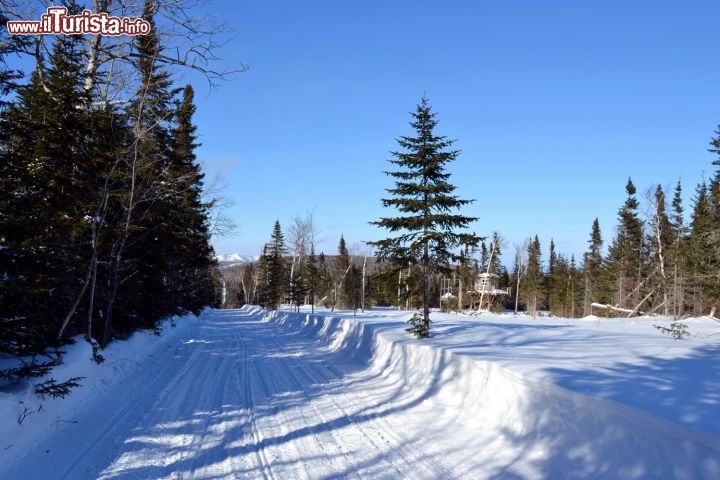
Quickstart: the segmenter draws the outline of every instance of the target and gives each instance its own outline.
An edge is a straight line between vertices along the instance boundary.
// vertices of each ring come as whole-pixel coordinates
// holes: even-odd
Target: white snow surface
[[[99,366],[92,363],[90,345],[80,340],[68,349],[63,365],[49,375],[60,381],[73,376],[86,377],[67,399],[37,399],[30,384],[0,386],[0,479],[223,479],[246,478],[308,479],[360,478],[401,479],[561,479],[565,478],[680,479],[720,479],[720,324],[705,318],[688,320],[692,337],[678,342],[658,332],[652,325],[669,323],[670,319],[569,319],[504,315],[469,316],[433,313],[433,338],[414,340],[403,330],[412,312],[378,309],[354,316],[351,312],[267,312],[253,306],[237,310],[207,310],[198,318],[185,316],[159,336],[144,331],[103,351],[106,362]]]

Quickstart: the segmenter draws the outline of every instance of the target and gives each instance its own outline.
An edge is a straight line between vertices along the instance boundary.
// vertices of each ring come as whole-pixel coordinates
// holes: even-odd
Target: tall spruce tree
[[[671,307],[673,315],[676,319],[684,313],[687,260],[686,257],[686,238],[688,233],[684,218],[684,210],[682,202],[682,188],[681,183],[679,180],[676,185],[672,202],[672,213],[670,219],[674,242],[671,248],[670,257],[672,269],[672,303]]]
[[[265,306],[270,309],[277,309],[283,299],[286,292],[287,282],[287,271],[285,257],[287,250],[283,233],[279,221],[275,221],[270,242],[267,244],[264,256],[264,267],[266,275],[265,282],[266,282],[264,295],[265,299]]]
[[[489,273],[494,274],[499,281],[503,274],[504,270],[501,262],[502,248],[502,240],[499,233],[497,231],[493,233],[489,254]],[[499,283],[497,286],[501,286]]]
[[[558,291],[561,287],[564,272],[560,264],[562,259],[558,255],[556,251],[554,240],[551,237],[549,248],[549,252],[547,274],[547,281],[545,282],[546,290],[545,294],[548,304],[548,310],[553,313],[554,313],[558,310],[561,300],[558,295]]]
[[[210,244],[210,236],[208,222],[208,205],[202,201],[202,181],[204,176],[196,159],[196,128],[191,120],[196,110],[193,102],[194,92],[191,86],[187,85],[183,91],[183,96],[177,107],[171,146],[171,161],[168,167],[168,175],[166,199],[173,205],[166,222],[167,242],[165,248],[169,285],[179,309],[190,311],[196,314],[205,306],[215,304],[218,296],[218,287],[215,281],[216,262],[214,251]]]
[[[661,186],[657,185],[653,197],[653,207],[652,216],[649,221],[650,225],[646,242],[648,253],[647,257],[648,265],[647,277],[650,283],[646,298],[651,309],[663,307],[663,313],[667,315],[670,311],[671,279],[670,275],[671,249],[675,243],[674,234],[670,219],[666,211],[666,200],[664,191]]]
[[[345,282],[350,270],[351,264],[349,253],[344,236],[341,235],[338,246],[338,254],[334,263],[334,285],[333,302],[331,310],[335,309],[339,303],[346,307],[350,304],[349,299],[344,288]]]
[[[393,217],[385,217],[370,223],[388,230],[396,236],[368,243],[376,248],[378,257],[382,260],[389,260],[397,269],[415,266],[419,269],[423,308],[422,316],[414,316],[408,331],[421,338],[430,336],[430,279],[433,272],[444,271],[448,262],[460,259],[455,250],[461,246],[476,246],[481,239],[473,233],[461,232],[477,219],[452,212],[474,201],[460,198],[452,193],[457,188],[448,182],[450,175],[446,170],[447,164],[458,158],[459,150],[448,150],[455,142],[433,132],[438,122],[428,103],[427,98],[423,97],[415,112],[411,114],[413,119],[410,124],[417,136],[401,136],[397,141],[403,151],[392,151],[393,159],[389,162],[400,169],[386,173],[395,179],[395,187],[386,190],[392,197],[382,199],[383,206],[396,209],[400,215]]]
[[[320,278],[320,271],[317,263],[317,259],[315,253],[315,249],[314,242],[311,242],[309,255],[306,260],[304,271],[304,276],[306,280],[307,290],[311,307],[311,313],[314,313],[314,309],[316,297],[318,290]]]
[[[544,285],[544,277],[541,258],[542,255],[540,243],[538,236],[536,235],[533,240],[528,246],[527,257],[527,271],[523,291],[527,306],[528,313],[534,317],[537,315],[538,310],[542,307],[544,294],[545,290]]]
[[[639,203],[636,197],[636,188],[630,178],[626,185],[627,199],[618,213],[619,223],[616,236],[609,247],[605,268],[607,287],[612,293],[612,302],[619,307],[635,307],[640,299],[640,290],[644,267],[644,257],[643,252],[644,246],[643,223],[638,214]]]
[[[592,314],[591,305],[595,301],[606,301],[601,296],[600,288],[602,280],[603,268],[603,262],[602,251],[603,242],[598,217],[593,221],[588,250],[584,253],[582,270],[583,282],[584,316]]]
[[[689,305],[694,315],[702,315],[707,311],[706,293],[709,281],[708,273],[712,270],[714,252],[712,238],[715,227],[713,217],[710,191],[707,183],[702,182],[696,186],[696,194],[694,200],[686,251],[687,268],[690,281],[688,287]]]

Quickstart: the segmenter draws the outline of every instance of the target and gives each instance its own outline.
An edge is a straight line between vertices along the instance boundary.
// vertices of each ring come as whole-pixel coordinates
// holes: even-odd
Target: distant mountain
[[[221,266],[226,266],[230,265],[254,262],[258,260],[258,256],[251,256],[243,255],[236,253],[232,253],[234,254],[216,255],[217,262]]]

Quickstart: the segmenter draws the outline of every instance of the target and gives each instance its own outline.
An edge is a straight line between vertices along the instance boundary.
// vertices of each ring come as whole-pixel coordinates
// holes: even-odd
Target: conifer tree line
[[[598,218],[592,222],[586,250],[580,259],[558,252],[553,238],[544,246],[537,235],[509,249],[499,233],[459,247],[454,257],[423,280],[422,266],[408,262],[408,257],[349,254],[345,239],[341,237],[335,255],[316,254],[312,234],[302,248],[297,247],[298,218],[290,233],[293,241],[288,243],[277,222],[258,262],[225,270],[224,274],[230,293],[226,308],[254,302],[274,309],[281,304],[314,304],[334,308],[353,309],[384,305],[408,309],[424,308],[477,309],[481,303],[474,284],[479,273],[489,273],[497,288],[508,292],[489,305],[496,311],[523,311],[533,315],[543,312],[559,316],[662,314],[676,317],[714,315],[720,305],[720,127],[711,142],[710,152],[717,157],[712,161],[717,170],[712,178],[696,186],[690,216],[685,213],[681,183],[677,182],[669,196],[661,185],[654,185],[641,196],[630,178],[625,185],[626,199],[619,209],[613,237],[604,237]],[[453,287],[454,299],[441,304],[444,285]],[[501,257],[508,261],[508,266],[503,265]]]
[[[62,35],[41,39],[32,72],[19,72],[7,67],[2,73],[2,109],[0,113],[0,352],[21,356],[46,352],[81,333],[98,347],[140,328],[155,328],[159,320],[175,314],[194,313],[219,302],[219,276],[210,239],[208,213],[213,204],[203,196],[203,176],[195,154],[197,139],[193,88],[189,84],[181,88],[172,81],[170,69],[160,59],[165,56],[155,24],[156,4],[146,0],[141,16],[153,25],[149,34],[128,39],[130,55],[123,88],[112,102],[107,95],[116,86],[110,63],[98,60],[95,39],[81,36]],[[9,56],[27,49],[28,38],[16,37],[3,42],[3,65],[8,65]],[[82,11],[74,1],[65,2],[70,14]]]
[[[283,232],[279,221],[275,222],[270,237],[257,261],[221,269],[226,292],[223,308],[236,308],[245,304],[256,304],[273,310],[282,305],[298,308],[303,305],[320,305],[329,309],[362,310],[378,304],[390,304],[380,295],[379,284],[383,278],[383,271],[365,249],[357,245],[349,247],[341,234],[336,252],[327,255],[323,252],[316,253],[312,217],[303,218],[297,217],[287,232]]]

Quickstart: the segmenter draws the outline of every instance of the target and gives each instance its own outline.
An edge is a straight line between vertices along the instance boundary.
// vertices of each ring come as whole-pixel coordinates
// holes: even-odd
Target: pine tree
[[[562,259],[558,255],[555,248],[554,240],[550,239],[549,252],[547,273],[546,290],[545,294],[548,302],[548,310],[554,314],[561,308],[560,304],[562,300],[562,283],[564,275],[567,271],[563,271],[561,263]]]
[[[265,257],[267,273],[266,281],[265,306],[270,309],[276,309],[282,301],[285,293],[287,273],[286,269],[285,256],[287,252],[283,233],[279,221],[276,221],[274,225],[271,240],[268,245],[264,257]]]
[[[39,61],[28,86],[18,89],[16,100],[8,104],[0,123],[0,244],[0,261],[5,279],[1,288],[0,319],[12,318],[2,329],[23,330],[28,338],[26,345],[35,344],[41,349],[54,343],[63,327],[63,319],[73,304],[89,257],[85,245],[89,236],[88,219],[94,215],[93,205],[98,193],[96,174],[98,158],[94,155],[87,104],[89,99],[81,87],[81,37],[65,35],[54,41],[48,67]],[[72,334],[79,333],[83,327],[79,316],[75,315]]]
[[[494,232],[491,245],[489,263],[489,273],[495,275],[500,282],[504,271],[501,261],[502,251],[502,243],[500,235],[498,232]],[[503,288],[502,282],[496,285]]]
[[[650,306],[664,307],[663,314],[669,314],[668,304],[670,300],[670,258],[671,249],[675,243],[673,228],[666,212],[666,202],[664,190],[659,184],[655,190],[653,198],[653,212],[648,233],[648,237],[645,243],[648,247],[648,279],[650,283],[646,298],[651,300]]]
[[[167,283],[178,309],[190,311],[196,314],[204,307],[215,303],[217,295],[217,285],[214,279],[216,264],[214,251],[210,244],[210,234],[208,224],[208,206],[202,201],[202,181],[204,176],[196,159],[196,128],[191,120],[196,109],[193,103],[194,93],[191,85],[184,87],[182,100],[177,106],[171,144],[171,160],[168,167],[165,198],[169,205],[165,231],[168,240],[165,244],[164,253],[166,257]]]
[[[315,253],[314,243],[310,243],[310,251],[306,261],[304,275],[307,280],[307,292],[309,296],[309,300],[311,307],[311,313],[314,313],[314,309],[320,278],[320,272],[317,263],[317,259]]]
[[[420,338],[428,337],[430,333],[430,278],[433,273],[444,270],[443,266],[451,260],[456,261],[459,257],[453,251],[460,246],[475,246],[481,239],[474,234],[457,232],[466,228],[477,218],[449,213],[473,202],[453,195],[456,187],[448,182],[450,174],[445,171],[447,164],[457,158],[459,150],[447,150],[455,141],[434,134],[437,123],[426,98],[422,99],[414,113],[411,125],[416,133],[416,137],[402,136],[397,141],[404,151],[391,152],[395,159],[389,161],[400,169],[386,173],[395,179],[395,187],[387,190],[391,197],[382,200],[383,206],[397,209],[400,216],[383,218],[370,223],[383,228],[396,236],[369,243],[377,248],[378,258],[385,260],[390,260],[396,268],[405,268],[409,265],[417,266],[420,274],[423,310],[422,316],[414,316],[408,330]]]
[[[172,285],[175,281],[171,258],[166,248],[173,243],[171,223],[174,219],[176,206],[172,192],[173,180],[173,121],[176,113],[175,96],[178,91],[172,85],[169,73],[160,66],[159,58],[163,51],[154,23],[155,5],[151,0],[145,0],[142,18],[152,25],[148,34],[135,37],[134,44],[139,85],[134,98],[127,108],[134,138],[122,180],[122,194],[115,196],[114,207],[122,211],[122,216],[115,225],[115,238],[110,261],[110,285],[106,310],[108,330],[122,332],[142,328],[153,328],[160,319],[183,311],[177,300],[180,294]],[[133,278],[132,285],[122,280],[129,277]]]
[[[343,288],[347,276],[351,267],[351,263],[349,254],[343,234],[341,235],[338,246],[338,255],[334,263],[334,286],[332,312],[336,308],[339,302],[347,308],[350,304]]]
[[[569,316],[574,319],[579,313],[579,307],[582,302],[582,278],[581,273],[577,265],[574,255],[571,255],[570,260],[569,274],[567,286],[569,302]]]
[[[361,307],[362,301],[362,276],[360,271],[355,264],[351,264],[346,277],[343,288],[344,297],[346,298],[347,306],[355,311]]]
[[[696,195],[694,199],[693,211],[690,224],[690,230],[687,243],[686,254],[690,282],[688,286],[689,302],[694,315],[703,315],[707,309],[707,305],[705,292],[708,286],[708,272],[712,272],[713,256],[712,233],[714,229],[714,223],[709,188],[705,182],[701,182],[696,188]]]
[[[469,299],[466,294],[473,288],[476,274],[474,271],[472,263],[472,255],[469,248],[465,248],[460,250],[460,257],[458,260],[458,266],[456,271],[458,290],[458,303],[457,307],[459,311],[463,310],[467,302],[472,300],[471,295]]]
[[[527,272],[523,290],[527,306],[528,313],[534,317],[536,316],[543,303],[544,281],[544,277],[542,269],[540,241],[537,234],[528,246],[527,261]]]
[[[480,270],[484,272],[488,268],[490,257],[490,253],[486,243],[483,239],[480,244]]]
[[[635,195],[637,190],[629,178],[626,187],[627,197],[626,201],[618,214],[619,223],[617,233],[615,238],[609,247],[605,268],[607,288],[612,292],[612,302],[619,307],[627,305],[634,307],[638,304],[644,269],[643,243],[643,224],[638,215],[638,202]]]
[[[584,253],[582,273],[583,277],[583,315],[587,316],[592,314],[591,303],[605,301],[599,290],[601,284],[603,271],[603,259],[601,251],[603,243],[598,217],[594,219],[589,242],[589,249]]]
[[[326,307],[332,304],[334,297],[334,290],[332,277],[326,256],[323,251],[318,256],[318,283],[316,295],[323,304]]]
[[[682,203],[682,187],[680,181],[677,181],[672,203],[671,228],[674,241],[669,255],[672,268],[672,303],[671,308],[673,315],[676,319],[684,313],[685,295],[685,279],[687,266],[686,253],[686,238],[688,234],[684,219],[684,209]]]

